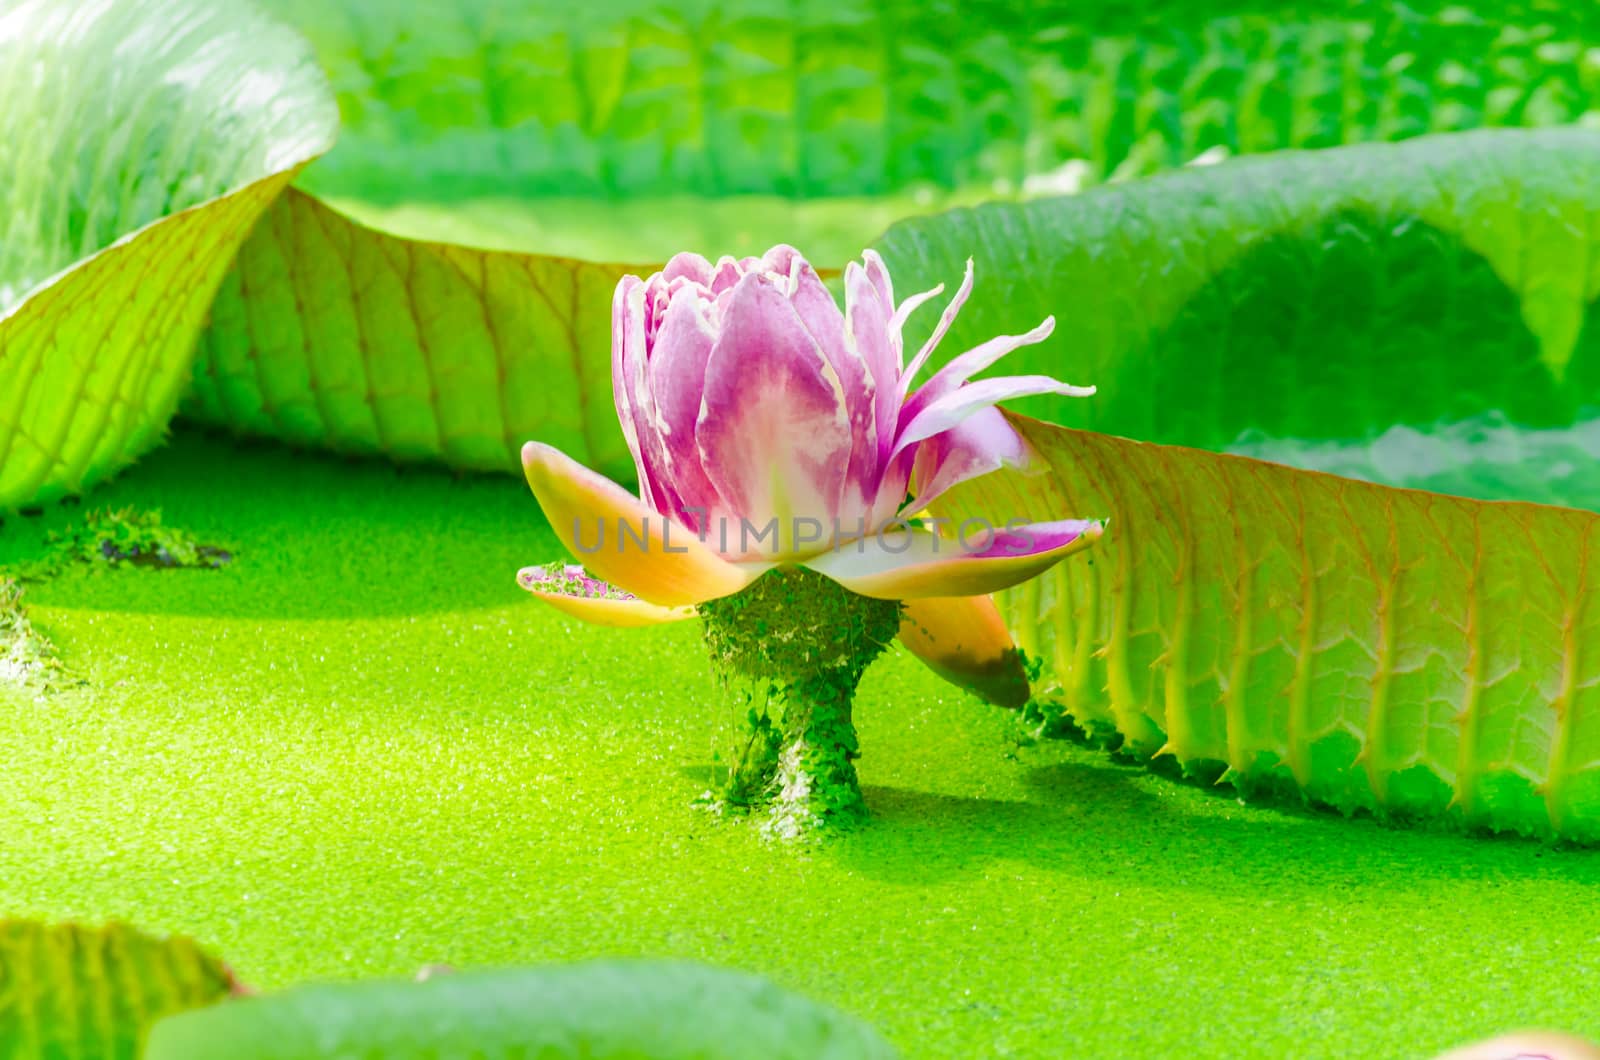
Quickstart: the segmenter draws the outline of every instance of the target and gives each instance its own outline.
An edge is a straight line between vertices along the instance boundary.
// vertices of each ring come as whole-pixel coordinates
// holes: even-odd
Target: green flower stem
[[[720,793],[721,802],[726,806],[748,809],[762,805],[768,801],[776,781],[779,759],[783,741],[783,731],[765,711],[758,713],[752,709],[748,716],[749,733]]]
[[[781,720],[775,722],[766,709],[749,711],[748,729],[720,795],[721,806],[744,810],[769,809],[768,832],[783,839],[848,825],[862,817],[864,807],[854,763],[860,751],[852,721],[853,696],[865,668],[897,634],[901,604],[857,595],[807,569],[780,569],[770,572],[741,593],[700,606],[713,665],[725,676],[767,681],[782,705]]]
[[[862,671],[841,669],[826,671],[792,683],[784,688],[784,743],[776,765],[776,789],[768,828],[779,837],[792,838],[823,827],[843,827],[858,820],[866,813],[854,761],[859,755],[859,745],[852,719],[853,696]]]

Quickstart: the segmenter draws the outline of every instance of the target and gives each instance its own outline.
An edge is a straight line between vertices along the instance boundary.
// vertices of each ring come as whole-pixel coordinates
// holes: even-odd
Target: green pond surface
[[[223,954],[245,980],[268,989],[304,979],[408,975],[429,961],[476,967],[626,954],[687,957],[756,971],[872,1020],[911,1056],[1421,1056],[1467,1038],[1537,1023],[1600,1037],[1600,853],[1408,830],[1287,808],[1244,806],[1224,790],[1181,783],[1064,741],[1020,746],[1009,716],[946,687],[898,648],[868,672],[857,703],[870,826],[819,848],[774,847],[749,822],[720,820],[691,805],[733,732],[735,708],[711,680],[693,623],[641,631],[594,630],[540,605],[514,586],[516,568],[560,555],[534,501],[521,482],[345,461],[185,433],[86,502],[161,509],[167,522],[236,551],[224,570],[74,570],[30,591],[33,614],[86,685],[42,699],[0,688],[0,914],[131,922],[192,935]],[[0,533],[0,562],[21,558],[82,508],[9,519]]]

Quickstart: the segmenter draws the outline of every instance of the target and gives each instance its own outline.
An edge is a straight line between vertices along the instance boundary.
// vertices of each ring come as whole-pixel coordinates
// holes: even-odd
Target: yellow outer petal
[[[638,627],[679,621],[693,617],[695,613],[693,606],[666,608],[640,599],[590,598],[529,589],[530,593],[561,611],[591,624],[615,627]]]
[[[593,472],[550,446],[530,441],[521,451],[525,476],[557,536],[594,576],[649,602],[668,607],[691,605],[739,592],[771,565],[767,564],[732,564],[700,541],[692,531],[650,509],[617,484]],[[628,527],[635,536],[619,534],[619,525]],[[583,548],[575,536],[581,532]]]
[[[901,642],[942,678],[975,693],[990,703],[1009,708],[1021,707],[1029,700],[1030,690],[1023,662],[996,604],[990,595],[967,597],[925,598],[906,602],[899,634]]]
[[[1518,1058],[1545,1060],[1600,1060],[1600,1048],[1591,1042],[1561,1033],[1544,1031],[1529,1031],[1512,1034],[1459,1048],[1440,1055],[1436,1060],[1514,1060]]]

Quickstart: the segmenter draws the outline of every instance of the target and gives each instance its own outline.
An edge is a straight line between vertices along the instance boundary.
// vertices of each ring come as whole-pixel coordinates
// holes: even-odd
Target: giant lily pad
[[[80,491],[156,445],[189,379],[192,351],[214,291],[253,224],[304,163],[330,146],[336,118],[323,78],[302,39],[240,5],[184,0],[76,5],[26,0],[0,13],[0,70],[4,70],[5,106],[0,109],[0,167],[7,173],[5,208],[0,213],[0,510]]]

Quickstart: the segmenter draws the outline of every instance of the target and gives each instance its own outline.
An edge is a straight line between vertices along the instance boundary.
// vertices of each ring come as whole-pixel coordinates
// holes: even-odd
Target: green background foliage
[[[1052,338],[1007,360],[1019,369],[1058,371],[1099,386],[1095,399],[1034,399],[1021,407],[1056,422],[1157,442],[1246,452],[1295,463],[1303,450],[1313,467],[1330,442],[1343,448],[1342,471],[1396,484],[1421,485],[1438,475],[1469,496],[1590,504],[1600,500],[1588,470],[1574,465],[1552,480],[1543,461],[1516,462],[1505,446],[1583,445],[1580,425],[1600,402],[1600,338],[1589,324],[1599,287],[1600,135],[1578,130],[1484,132],[1253,159],[1030,204],[986,206],[898,224],[877,243],[898,281],[913,291],[954,279],[964,254],[977,254],[981,287],[945,342],[955,352],[997,332],[1022,330],[1051,312],[1062,322]]]
[[[642,0],[515,10],[483,0],[423,4],[401,24],[380,0],[272,0],[269,6],[307,34],[332,76],[344,120],[343,142],[302,183],[315,193],[456,224],[487,216],[486,236],[503,248],[526,213],[539,241],[512,247],[607,260],[658,261],[687,245],[715,253],[754,253],[805,232],[805,248],[816,260],[836,265],[876,234],[881,212],[851,210],[855,230],[832,231],[788,213],[824,202],[923,193],[917,213],[964,189],[986,198],[1147,174],[1217,151],[1235,154],[1385,140],[1484,126],[1543,126],[1584,120],[1600,89],[1600,66],[1592,52],[1600,19],[1584,8],[1522,3],[1316,3],[1285,11],[1271,4],[1158,1],[1112,4],[859,0],[830,4]],[[741,226],[723,226],[728,209],[747,215]],[[746,196],[773,200],[747,212]],[[660,209],[662,197],[693,209]]]
[[[1247,5],[1008,5],[616,3],[543,10],[475,2],[418,4],[402,23],[376,1],[272,0],[266,8],[302,33],[327,71],[341,116],[340,145],[308,169],[252,235],[214,305],[183,408],[204,421],[306,444],[481,468],[511,467],[518,443],[536,428],[590,463],[624,475],[629,468],[605,403],[604,293],[627,262],[642,270],[684,247],[745,253],[788,239],[825,266],[838,266],[895,219],[980,200],[1029,198],[1231,154],[1385,140],[1483,126],[1590,124],[1599,77],[1593,12],[1534,4],[1313,4],[1289,13]],[[160,68],[226,25],[231,7],[204,18],[175,0],[158,8],[119,2],[98,23],[103,48],[128,18],[187,27],[167,48],[101,65],[108,82],[190,94],[150,113],[205,114],[265,83],[278,84],[270,114],[175,121],[73,119],[92,181],[120,172],[124,195],[97,198],[72,229],[38,187],[53,186],[50,138],[14,137],[17,172],[2,281],[14,301],[31,282],[147,222],[246,182],[242,163],[266,157],[285,169],[327,150],[329,97],[300,73],[304,46],[274,32],[238,32],[254,50],[222,66],[247,89],[160,78]],[[10,322],[0,364],[50,368],[35,387],[0,390],[0,434],[13,451],[0,502],[7,507],[82,489],[152,445],[170,414],[216,270],[172,280],[189,300],[155,295],[168,260],[184,256],[191,233],[149,266],[139,256],[116,271],[138,279],[139,302],[176,308],[154,337],[125,327],[67,337],[67,352],[37,352],[63,320],[93,322],[44,288]],[[74,105],[48,71],[96,39],[25,4],[15,16],[45,64],[12,64],[23,90],[8,117],[20,130]],[[275,189],[225,216],[209,205],[189,223],[235,239]],[[1310,161],[1307,179],[1345,198],[1362,196],[1366,175]],[[1395,163],[1412,177],[1383,178],[1390,199],[1426,193],[1426,157]],[[300,143],[284,146],[274,122],[293,112]],[[1232,221],[1239,233],[1265,219],[1247,210]],[[142,361],[120,372],[117,345]],[[1301,232],[1296,245],[1320,246],[1318,233]],[[490,389],[496,414],[478,418]],[[117,105],[147,97],[135,87]]]

